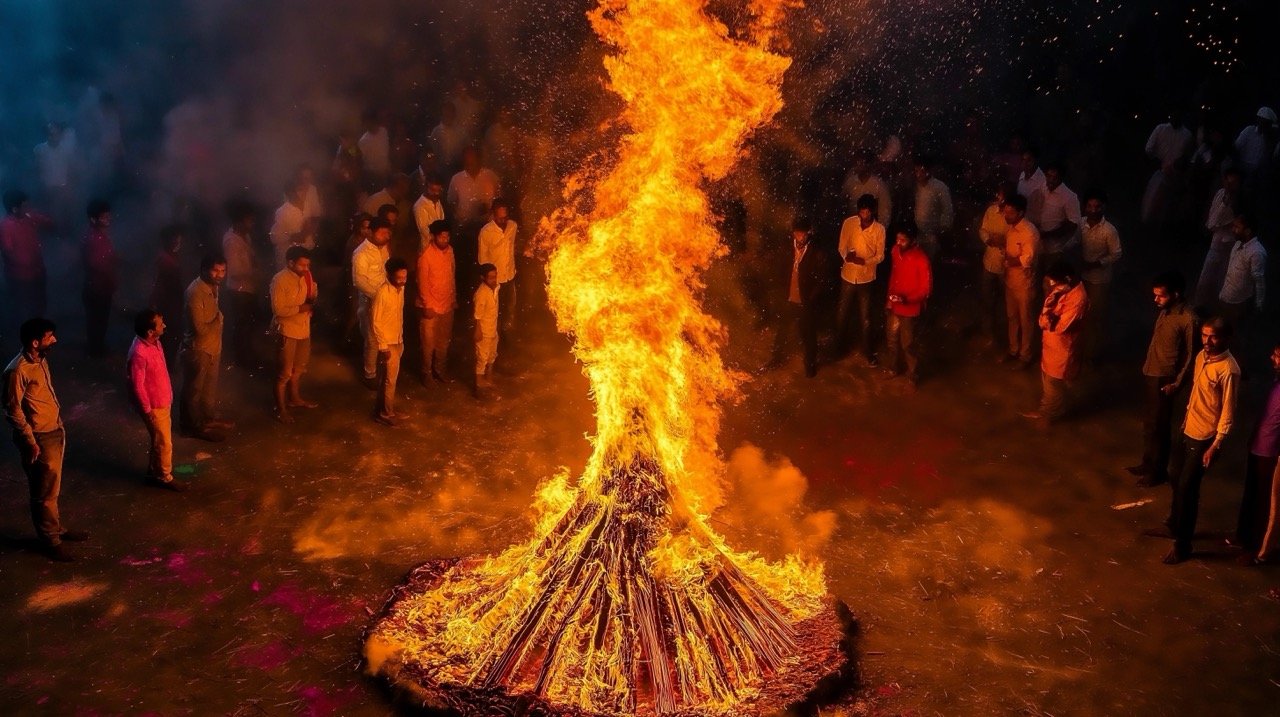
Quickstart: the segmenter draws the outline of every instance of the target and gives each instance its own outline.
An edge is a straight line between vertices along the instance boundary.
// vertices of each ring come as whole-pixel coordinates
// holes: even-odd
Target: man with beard
[[[219,288],[227,277],[227,260],[220,255],[208,255],[202,260],[200,276],[189,285],[185,293],[186,315],[186,335],[183,347],[184,383],[181,398],[180,426],[185,434],[211,442],[219,442],[225,439],[219,430],[230,428],[231,424],[215,419],[218,380],[221,359],[224,317],[219,307]]]
[[[4,369],[4,407],[28,482],[32,518],[44,551],[55,562],[70,562],[75,559],[62,545],[63,541],[83,541],[89,539],[86,532],[65,530],[60,521],[58,502],[65,445],[65,432],[60,413],[60,405],[53,388],[47,358],[49,350],[57,341],[54,323],[42,317],[25,321],[20,328],[21,351]]]

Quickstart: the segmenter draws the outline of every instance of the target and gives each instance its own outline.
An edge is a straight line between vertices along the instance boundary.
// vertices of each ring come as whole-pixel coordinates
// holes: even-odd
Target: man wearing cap
[[[1274,148],[1277,117],[1275,111],[1268,107],[1261,107],[1256,114],[1255,123],[1244,128],[1237,137],[1234,144],[1243,170],[1247,174],[1251,174],[1257,170],[1267,158],[1268,151]]]

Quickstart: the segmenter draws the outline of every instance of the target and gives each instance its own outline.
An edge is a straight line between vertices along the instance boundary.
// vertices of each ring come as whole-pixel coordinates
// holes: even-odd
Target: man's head
[[[295,174],[297,182],[307,188],[309,188],[315,185],[315,176],[313,168],[308,164],[301,164],[297,169]]]
[[[285,184],[283,193],[286,201],[296,207],[300,208],[304,205],[307,186],[301,180],[296,177]]]
[[[793,221],[792,228],[792,239],[797,248],[803,248],[808,244],[812,236],[813,229],[811,221],[806,217],[798,217]]]
[[[875,218],[878,210],[878,201],[874,195],[870,194],[864,194],[857,199],[856,205],[857,213],[863,224],[867,224]]]
[[[385,269],[387,277],[387,282],[396,288],[403,288],[406,286],[408,277],[408,268],[406,262],[402,259],[398,257],[393,257],[385,263]]]
[[[364,212],[357,212],[353,217],[351,221],[351,229],[352,233],[367,236],[371,230],[371,223],[375,218]]]
[[[1237,214],[1233,220],[1231,228],[1233,234],[1239,242],[1246,242],[1253,238],[1255,234],[1255,223],[1252,214],[1246,210]]]
[[[225,258],[222,254],[211,253],[204,256],[201,261],[200,270],[201,279],[206,283],[215,286],[221,286],[225,280],[227,271],[227,263]]]
[[[478,270],[480,274],[483,283],[492,289],[496,289],[498,285],[497,270],[496,266],[490,263],[486,263],[479,266]]]
[[[395,173],[391,177],[387,186],[388,194],[398,202],[402,201],[408,197],[410,192],[411,186],[410,178],[405,173]]]
[[[1152,282],[1152,289],[1153,301],[1157,308],[1163,310],[1181,302],[1185,289],[1185,280],[1181,273],[1174,271],[1159,274]]]
[[[1273,371],[1278,375],[1280,375],[1280,340],[1273,347],[1273,349],[1270,355],[1270,360]]]
[[[451,238],[450,233],[450,227],[447,221],[442,219],[433,221],[429,226],[428,230],[430,234],[433,245],[442,250],[449,248]]]
[[[385,221],[393,227],[397,222],[399,217],[399,211],[395,204],[383,204],[378,208],[377,215],[377,219]]]
[[[913,172],[915,180],[918,185],[925,185],[932,177],[932,164],[931,160],[921,157],[917,157],[913,162]]]
[[[1025,216],[1027,208],[1027,202],[1026,198],[1016,192],[1006,197],[1002,210],[1002,213],[1008,225],[1013,226],[1019,223]]]
[[[65,128],[61,122],[53,121],[46,124],[46,137],[50,146],[57,146],[64,136]]]
[[[493,202],[491,209],[492,221],[500,228],[505,229],[509,219],[509,207],[506,200],[498,199]]]
[[[1259,109],[1256,116],[1257,125],[1261,130],[1266,131],[1273,127],[1277,124],[1277,116],[1274,110],[1269,107],[1264,106]]]
[[[424,196],[433,201],[438,201],[442,200],[444,187],[442,181],[433,176],[426,180],[424,188]]]
[[[107,201],[100,199],[94,199],[89,202],[86,209],[86,215],[91,227],[103,229],[107,228],[111,225],[112,215],[111,205]]]
[[[895,233],[895,244],[902,252],[915,246],[918,238],[918,227],[912,222],[905,222],[896,228]]]
[[[1022,172],[1028,177],[1034,174],[1038,168],[1038,158],[1036,152],[1028,148],[1024,148],[1021,153]]]
[[[1230,167],[1224,171],[1222,179],[1223,188],[1230,194],[1237,194],[1242,186],[1243,180],[1243,175],[1240,169],[1236,167]]]
[[[285,259],[286,261],[286,268],[297,276],[304,276],[310,272],[311,266],[311,251],[306,247],[298,245],[292,245],[286,251]]]
[[[1075,268],[1068,262],[1064,261],[1058,261],[1049,268],[1045,274],[1046,281],[1051,289],[1071,288],[1079,283],[1079,275]]]
[[[854,154],[853,165],[853,171],[861,180],[865,181],[873,172],[874,155],[870,152],[865,150],[861,150]]]
[[[247,236],[252,231],[255,221],[255,210],[248,202],[236,200],[228,203],[227,212],[233,231],[243,236]]]
[[[181,247],[185,234],[185,228],[181,225],[175,224],[171,224],[162,228],[160,234],[160,243],[163,250],[169,253],[177,254]]]
[[[52,321],[42,317],[36,317],[26,321],[20,326],[19,335],[23,352],[31,356],[42,358],[46,356],[49,350],[57,341],[55,334],[56,326]]]
[[[15,189],[5,190],[3,197],[3,204],[6,214],[11,215],[19,216],[25,213],[29,198],[27,194],[21,190]]]
[[[1057,189],[1063,183],[1063,166],[1055,161],[1054,163],[1046,164],[1043,169],[1045,177],[1045,183],[1048,190],[1052,191]]]
[[[166,326],[162,316],[159,312],[150,308],[139,311],[135,316],[134,325],[135,336],[150,341],[154,341],[164,334]]]
[[[1085,194],[1083,213],[1090,224],[1098,224],[1104,217],[1107,205],[1107,200],[1105,192],[1098,190],[1093,190]]]
[[[466,172],[471,175],[477,174],[482,167],[482,156],[480,150],[476,147],[472,146],[465,149],[462,157],[463,167]]]
[[[1215,316],[1206,320],[1201,328],[1201,340],[1205,350],[1210,355],[1217,355],[1227,350],[1233,331],[1231,324],[1224,318]]]
[[[380,217],[372,221],[370,225],[371,233],[369,241],[376,246],[381,247],[388,245],[392,237],[392,228],[390,223]]]
[[[383,123],[380,112],[375,108],[370,108],[365,110],[362,116],[362,123],[365,130],[371,132],[376,131],[382,127]]]
[[[1016,193],[1016,186],[1008,182],[1001,182],[997,184],[992,196],[993,201],[997,206],[1002,208],[1008,197]]]

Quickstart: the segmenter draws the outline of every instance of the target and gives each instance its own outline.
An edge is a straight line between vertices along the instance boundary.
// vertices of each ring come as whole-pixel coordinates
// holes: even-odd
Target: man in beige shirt
[[[1039,250],[1039,234],[1035,227],[1026,218],[1027,198],[1016,194],[1006,199],[1002,212],[1009,227],[1005,240],[1005,290],[1009,353],[1005,361],[1013,361],[1015,368],[1025,368],[1032,365],[1032,354],[1036,323],[1037,308],[1035,300],[1036,292],[1036,261]]]
[[[219,307],[219,290],[227,275],[227,261],[222,255],[208,255],[202,260],[199,277],[188,286],[185,293],[185,324],[186,332],[181,353],[184,369],[184,381],[180,398],[180,430],[186,435],[213,442],[226,440],[219,430],[231,428],[231,424],[216,418],[217,393],[221,359],[224,317]]]
[[[1240,368],[1228,349],[1233,329],[1224,319],[1214,317],[1208,320],[1201,326],[1201,337],[1204,348],[1196,358],[1193,369],[1191,390],[1179,446],[1171,464],[1172,505],[1166,524],[1175,541],[1174,546],[1162,561],[1167,564],[1178,564],[1190,556],[1197,517],[1201,482],[1208,467],[1213,463],[1233,425],[1240,374]]]
[[[370,309],[371,337],[377,352],[378,394],[374,419],[378,422],[390,426],[397,425],[402,416],[395,411],[395,391],[403,351],[404,297],[408,276],[407,264],[401,259],[394,257],[385,263],[386,281],[376,291]]]
[[[853,308],[857,305],[863,353],[868,364],[874,367],[878,364],[871,335],[872,287],[876,278],[878,265],[885,259],[886,233],[884,225],[877,220],[878,202],[874,195],[865,194],[856,200],[857,214],[845,219],[841,229],[838,248],[842,260],[840,294],[837,313],[837,336],[841,350],[852,349],[848,336]]]
[[[21,325],[20,332],[22,350],[4,369],[4,408],[28,481],[32,519],[45,552],[55,562],[70,562],[75,559],[62,546],[62,541],[83,541],[88,539],[87,532],[66,530],[61,526],[58,502],[65,445],[65,434],[60,415],[60,406],[52,385],[47,359],[48,352],[57,341],[53,322],[43,318],[32,318]]]
[[[278,356],[278,371],[274,391],[277,419],[283,423],[293,423],[289,408],[315,408],[317,404],[303,399],[300,393],[300,381],[308,366],[311,349],[311,319],[318,291],[310,270],[311,254],[307,248],[295,245],[288,248],[285,257],[286,267],[273,277],[270,288],[270,297],[273,314],[273,323],[279,335]]]

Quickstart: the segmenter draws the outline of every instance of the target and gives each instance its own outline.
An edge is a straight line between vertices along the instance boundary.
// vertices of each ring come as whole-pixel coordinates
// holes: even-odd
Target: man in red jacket
[[[918,383],[918,357],[915,345],[917,323],[932,289],[932,275],[929,259],[917,243],[918,231],[914,224],[908,223],[897,228],[892,256],[892,269],[889,277],[886,331],[887,345],[885,371],[891,377],[899,375],[898,360],[899,350],[903,354],[908,379],[913,385]]]

